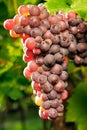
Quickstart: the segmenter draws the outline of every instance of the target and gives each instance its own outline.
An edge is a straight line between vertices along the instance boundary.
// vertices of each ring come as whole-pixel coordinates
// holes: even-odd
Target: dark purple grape
[[[41,93],[41,98],[43,101],[47,101],[48,99],[48,97],[46,93]]]
[[[50,101],[48,99],[46,102],[45,100],[42,104],[42,107],[46,109],[49,109],[50,107]]]
[[[38,78],[38,82],[41,84],[43,84],[47,82],[47,76],[43,75],[39,75]]]
[[[53,119],[55,119],[58,115],[58,113],[56,109],[52,108],[51,107],[48,111],[48,116]]]
[[[51,73],[48,77],[48,81],[52,84],[56,84],[57,83],[59,78],[58,75],[52,74]]]
[[[77,55],[75,55],[74,60],[75,64],[80,65],[83,63],[83,59]]]
[[[57,108],[57,109],[58,112],[62,112],[64,109],[64,105],[63,104],[59,104]]]
[[[19,24],[15,24],[17,25],[14,25],[14,29],[15,33],[20,34],[24,32],[24,31],[23,27]]]
[[[46,83],[42,85],[43,90],[45,93],[49,93],[53,88],[53,86],[47,81]]]
[[[57,92],[55,90],[51,90],[50,94],[49,92],[48,94],[49,95],[47,95],[50,100],[52,100],[56,98],[57,96]]]
[[[41,65],[43,64],[44,58],[43,56],[37,56],[36,59],[36,64]]]
[[[29,34],[30,35],[31,28],[30,25],[28,25],[24,27],[24,32],[25,34]]]
[[[35,38],[38,36],[42,36],[42,32],[41,29],[37,28],[33,28],[32,30],[31,28],[30,35]]]
[[[77,46],[77,50],[81,53],[87,51],[87,44],[85,43],[78,43]]]
[[[49,45],[46,41],[42,41],[41,44],[40,49],[42,50],[40,51],[47,52],[50,48],[50,43]]]
[[[57,84],[54,86],[54,90],[58,92],[63,92],[63,91],[65,88],[65,83],[61,80],[59,80]]]
[[[50,30],[53,34],[59,34],[61,30],[60,26],[58,25],[60,24],[52,24]]]
[[[58,52],[59,52],[60,48],[60,46],[58,45],[52,45],[50,48],[49,53],[54,54]]]
[[[54,74],[61,74],[62,70],[62,69],[61,65],[57,64],[56,64],[51,68],[50,72]]]
[[[34,16],[30,18],[29,25],[32,27],[38,27],[40,25],[40,21],[38,17],[36,16]]]
[[[66,71],[62,71],[61,76],[60,74],[60,79],[64,81],[66,81],[68,78],[68,73]]]
[[[34,5],[34,6],[31,7],[29,11],[30,15],[32,16],[36,16],[40,15],[40,11],[39,7]]]
[[[55,63],[55,59],[53,55],[49,54],[45,56],[44,59],[44,64],[48,66],[49,68],[49,66],[53,66]]]
[[[59,103],[58,99],[53,99],[55,100],[50,100],[50,106],[53,108],[57,108],[59,104]]]
[[[20,22],[21,26],[25,27],[25,26],[29,25],[29,17],[25,16],[21,16],[20,18]]]
[[[43,25],[40,25],[39,28],[41,29],[42,33],[43,34],[47,32],[47,28]]]
[[[54,55],[56,62],[60,63],[63,62],[64,58],[64,55],[60,53],[57,53]]]

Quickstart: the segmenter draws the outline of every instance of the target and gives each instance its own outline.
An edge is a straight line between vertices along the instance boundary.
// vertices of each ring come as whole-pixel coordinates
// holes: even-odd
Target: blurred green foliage
[[[7,18],[11,18],[17,13],[17,9],[20,5],[27,4],[37,4],[45,1],[37,0],[17,0],[0,0],[0,111],[3,112],[9,109],[17,109],[18,107],[18,101],[21,100],[21,104],[22,108],[27,109],[29,105],[30,106],[34,105],[33,101],[34,97],[32,95],[31,80],[26,79],[23,75],[23,69],[24,69],[26,65],[27,64],[23,62],[22,57],[23,53],[21,41],[20,39],[12,39],[9,34],[10,33],[3,28],[3,23]],[[66,115],[66,121],[71,122],[75,122],[78,130],[87,130],[87,126],[86,122],[87,116],[87,106],[86,101],[87,103],[87,67],[76,67],[72,61],[73,60],[69,60],[69,65],[68,69],[69,75],[69,89],[70,97],[68,100],[67,111],[65,115]],[[83,2],[80,0],[73,0],[75,1],[69,0],[61,0],[63,1],[57,0],[49,0],[45,2],[45,4],[50,11],[50,12],[54,12],[62,9],[66,11],[67,10],[73,10],[77,11],[82,18],[87,19],[87,12],[86,14],[87,6],[87,1],[85,0]]]

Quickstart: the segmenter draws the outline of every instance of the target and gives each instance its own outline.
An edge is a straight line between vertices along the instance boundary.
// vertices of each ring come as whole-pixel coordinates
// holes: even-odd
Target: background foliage
[[[23,69],[24,69],[26,65],[27,64],[23,62],[22,57],[23,54],[21,40],[19,39],[12,39],[9,34],[3,27],[3,23],[6,19],[11,18],[17,13],[17,9],[20,5],[33,3],[31,4],[37,4],[45,1],[39,0],[17,0],[0,0],[0,111],[1,113],[6,112],[10,110],[15,110],[20,108],[20,105],[24,110],[28,110],[28,108],[34,106],[35,110],[36,108],[33,102],[34,98],[32,94],[31,81],[24,78],[23,73]],[[75,122],[77,130],[87,130],[87,122],[86,124],[87,116],[87,67],[76,67],[70,59],[69,61],[69,65],[68,69],[69,75],[69,88],[68,86],[69,94],[69,98],[67,104],[66,112],[65,114],[66,118],[66,122]],[[78,12],[79,16],[83,18],[85,20],[87,20],[87,0],[82,0],[84,1],[78,0],[46,0],[45,4],[50,12],[54,13],[59,10],[69,11],[72,10]]]

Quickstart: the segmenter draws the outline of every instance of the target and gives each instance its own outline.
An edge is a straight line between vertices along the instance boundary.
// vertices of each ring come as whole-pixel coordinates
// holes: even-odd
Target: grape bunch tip
[[[18,8],[18,13],[11,19],[7,19],[4,23],[4,28],[10,32],[10,37],[15,38],[19,37],[22,39],[23,49],[24,54],[23,55],[23,61],[27,63],[27,67],[24,69],[23,73],[26,78],[30,78],[33,80],[32,81],[31,85],[33,90],[33,94],[35,95],[35,104],[40,107],[39,108],[39,116],[43,119],[55,120],[57,117],[63,115],[64,106],[62,102],[68,98],[68,93],[67,89],[68,83],[68,74],[67,70],[68,66],[68,58],[72,59],[77,66],[83,65],[87,65],[87,22],[82,19],[78,17],[77,13],[70,11],[72,12],[65,13],[64,11],[60,11],[55,14],[50,14],[46,8],[43,4],[38,4],[40,5],[23,5]]]

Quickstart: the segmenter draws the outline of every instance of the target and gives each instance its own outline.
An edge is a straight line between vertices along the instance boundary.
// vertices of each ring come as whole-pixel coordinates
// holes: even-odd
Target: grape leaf
[[[84,1],[80,0],[53,0],[55,1],[51,0],[47,0],[45,4],[49,11],[52,12],[56,12],[60,10],[64,10],[66,12],[70,11],[74,11],[78,13],[79,16],[85,20],[87,20],[87,0],[82,0]]]
[[[75,89],[74,88],[74,93],[72,97],[68,100],[68,104],[69,103],[67,108],[66,119],[67,122],[75,122],[78,128],[78,130],[87,130],[87,126],[86,122],[87,118],[87,81],[86,81],[79,83]]]
[[[47,0],[47,2],[45,4],[47,8],[50,12],[56,12],[60,10],[65,10],[63,11],[69,10],[70,7],[69,6],[66,1],[67,0]]]

